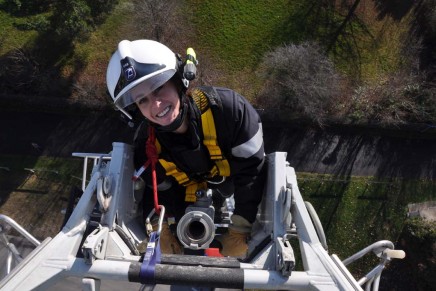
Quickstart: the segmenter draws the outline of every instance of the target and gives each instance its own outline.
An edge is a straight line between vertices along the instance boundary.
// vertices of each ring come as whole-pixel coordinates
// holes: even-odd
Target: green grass
[[[273,3],[266,1],[251,1],[247,0],[241,1],[206,1],[190,0],[186,8],[194,11],[192,21],[198,32],[199,43],[203,49],[208,51],[219,59],[221,64],[235,74],[245,68],[255,68],[265,52],[279,44],[288,40],[288,38],[280,34],[278,30],[288,18],[289,14],[288,5],[288,1],[274,1]]]
[[[408,204],[436,199],[436,185],[435,181],[419,180],[404,180],[400,179],[388,180],[377,180],[372,177],[362,177],[340,178],[327,175],[319,175],[304,173],[298,173],[299,188],[305,200],[311,202],[319,216],[325,231],[330,253],[336,253],[343,260],[367,246],[379,240],[390,240],[395,243],[398,239],[405,225]],[[362,274],[368,271],[376,263],[375,256],[367,256],[363,261],[363,265],[350,266],[355,273]]]
[[[236,1],[210,1],[189,0],[184,8],[191,17],[190,21],[195,27],[197,42],[196,49],[200,62],[199,70],[208,68],[201,68],[202,51],[207,53],[208,57],[213,59],[221,71],[215,82],[220,86],[231,87],[245,96],[252,102],[256,103],[257,94],[264,84],[257,73],[261,62],[265,53],[285,43],[297,44],[306,41],[316,41],[327,48],[332,37],[347,15],[347,11],[340,11],[339,4],[334,12],[323,6],[321,2],[301,0],[293,1]],[[378,13],[370,3],[361,3],[367,8],[358,10],[358,16],[348,25],[332,47],[330,57],[335,63],[336,69],[353,82],[365,82],[370,85],[377,85],[399,69],[404,62],[404,57],[400,54],[403,43],[410,26],[410,16],[406,17],[400,21],[394,21],[389,15],[382,19],[377,18]]]
[[[34,170],[35,173],[46,180],[51,179],[55,182],[70,183],[74,183],[78,181],[77,177],[81,177],[83,161],[79,158],[63,158],[40,156],[42,157],[30,156],[8,156],[2,155],[0,158],[0,166],[8,169],[9,170],[4,169],[0,170],[0,185],[2,185],[2,193],[6,190],[11,191],[24,182],[22,181],[32,172],[29,170]]]
[[[256,72],[265,53],[284,43],[297,43],[307,40],[315,40],[327,45],[331,36],[346,14],[330,11],[315,1],[298,0],[289,2],[282,0],[270,1],[248,0],[212,1],[188,0],[182,7],[184,14],[195,30],[193,42],[200,61],[199,71],[208,69],[200,66],[203,56],[207,56],[220,71],[212,81],[215,85],[231,87],[241,93],[253,102],[263,85]],[[401,66],[400,46],[409,27],[409,16],[400,21],[394,21],[390,18],[376,19],[377,13],[369,4],[364,4],[370,7],[358,16],[365,28],[355,22],[346,29],[347,38],[339,37],[339,41],[334,49],[337,53],[334,58],[338,69],[352,78],[378,82]],[[101,88],[100,93],[105,91],[105,70],[110,56],[119,41],[123,39],[135,39],[144,37],[135,27],[136,23],[128,22],[134,8],[132,1],[121,0],[109,17],[92,33],[87,41],[74,43],[74,50],[69,52],[48,52],[46,58],[58,58],[46,62],[60,67],[60,71],[66,80],[86,80],[85,84],[96,84]],[[50,12],[26,17],[14,17],[0,10],[0,24],[2,28],[0,54],[4,54],[14,48],[29,46],[38,38],[38,32],[34,30],[19,30],[15,24],[25,24],[44,16],[48,16]],[[177,33],[183,33],[182,27]]]
[[[251,1],[247,0],[239,1],[235,0],[227,1],[209,1],[189,0],[184,8],[188,12],[184,15],[190,15],[189,21],[195,29],[195,49],[200,62],[199,70],[207,70],[207,67],[202,67],[202,57],[206,56],[219,71],[213,81],[213,85],[232,88],[246,97],[254,104],[257,94],[263,86],[263,81],[258,77],[256,72],[264,54],[277,46],[290,41],[292,37],[286,27],[292,12],[288,1]]]
[[[0,36],[1,41],[0,48],[0,55],[6,54],[13,49],[20,48],[27,45],[35,40],[38,34],[36,31],[30,30],[19,30],[16,25],[29,20],[14,17],[0,10],[0,25],[1,29]]]
[[[105,67],[109,61],[111,55],[116,48],[118,42],[124,39],[128,39],[132,37],[128,27],[130,24],[124,20],[126,20],[131,12],[132,8],[128,1],[122,0],[120,3],[108,17],[104,23],[98,27],[91,34],[88,40],[83,43],[76,43],[75,56],[77,59],[84,60],[87,64],[91,64],[86,71],[92,73],[92,70],[95,69],[95,64],[104,64]]]
[[[0,169],[0,213],[13,219],[38,239],[42,240],[48,237],[54,237],[59,231],[64,220],[64,215],[63,210],[67,207],[69,198],[73,187],[81,187],[82,160],[78,158],[70,158],[66,159],[47,157],[21,156],[0,156],[0,167],[5,167],[9,170]]]

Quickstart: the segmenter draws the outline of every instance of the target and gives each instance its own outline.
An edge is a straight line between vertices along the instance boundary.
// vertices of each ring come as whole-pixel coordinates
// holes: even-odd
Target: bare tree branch
[[[343,21],[334,34],[329,45],[327,47],[327,52],[330,51],[330,50],[337,40],[338,38],[343,32],[345,28],[348,23],[352,18],[355,14],[356,13],[354,13],[358,6],[360,2],[360,0],[355,0],[355,1],[351,7],[347,15]]]

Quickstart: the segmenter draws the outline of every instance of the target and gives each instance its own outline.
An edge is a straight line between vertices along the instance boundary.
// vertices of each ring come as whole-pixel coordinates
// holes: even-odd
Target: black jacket
[[[262,197],[264,176],[262,170],[264,159],[264,147],[261,120],[255,109],[244,97],[233,91],[225,88],[203,87],[202,91],[212,93],[221,105],[212,108],[217,135],[217,140],[220,148],[229,163],[231,174],[223,187],[228,189],[230,183],[234,188],[235,208],[234,213],[245,217],[248,221],[253,222],[257,212],[257,208]],[[199,109],[191,98],[187,98],[189,103],[188,115],[190,122],[188,133],[180,135],[180,134],[156,131],[156,136],[163,149],[159,157],[176,164],[179,169],[183,171],[194,180],[200,181],[205,173],[209,171],[213,164],[209,157],[209,152],[201,141],[203,134]],[[164,168],[158,163],[156,167],[159,196],[159,204],[166,206],[167,212],[179,217],[183,214],[186,207],[184,200],[184,187],[178,185],[174,178],[166,176]],[[135,164],[136,170],[146,162],[145,143],[148,137],[147,130],[148,122],[143,122],[138,128],[134,141],[135,151]],[[141,175],[147,185],[151,185],[150,167]],[[151,207],[153,198],[151,194],[146,193],[145,203]],[[151,192],[149,187],[147,192]]]

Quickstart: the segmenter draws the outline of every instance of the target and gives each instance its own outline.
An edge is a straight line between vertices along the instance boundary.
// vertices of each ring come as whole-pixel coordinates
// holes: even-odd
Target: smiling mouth
[[[166,107],[163,111],[156,115],[156,117],[161,118],[165,116],[170,110],[171,109],[171,105],[170,105]]]

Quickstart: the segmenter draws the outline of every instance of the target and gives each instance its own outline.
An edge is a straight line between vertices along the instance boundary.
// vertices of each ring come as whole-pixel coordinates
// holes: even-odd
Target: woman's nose
[[[161,103],[161,97],[157,95],[153,95],[151,99],[152,102],[155,103]]]

